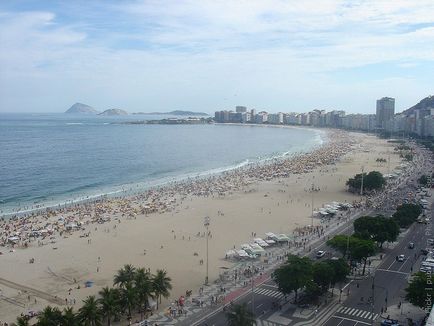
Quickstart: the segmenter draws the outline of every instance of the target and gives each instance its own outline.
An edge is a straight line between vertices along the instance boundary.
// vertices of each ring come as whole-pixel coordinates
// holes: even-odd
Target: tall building
[[[239,113],[243,113],[247,112],[247,108],[244,106],[236,106],[236,112]]]
[[[376,123],[378,128],[385,128],[385,126],[386,122],[392,119],[393,119],[395,111],[395,98],[384,97],[378,100],[377,99],[376,108]]]

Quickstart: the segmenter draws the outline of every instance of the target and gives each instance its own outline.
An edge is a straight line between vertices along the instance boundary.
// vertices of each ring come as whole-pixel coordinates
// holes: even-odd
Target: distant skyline
[[[187,110],[211,113],[217,110],[233,109],[238,105],[274,112],[305,112],[315,109],[344,110],[348,113],[375,113],[377,99],[387,96],[396,99],[395,112],[401,112],[434,92],[434,0],[388,0],[254,1],[63,1],[15,0],[0,2],[0,112],[63,112],[76,102],[85,103],[99,110],[118,108],[131,112]]]

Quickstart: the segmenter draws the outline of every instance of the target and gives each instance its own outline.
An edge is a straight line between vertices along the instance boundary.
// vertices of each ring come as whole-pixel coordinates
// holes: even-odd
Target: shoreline
[[[309,153],[322,146],[330,140],[328,136],[334,129],[327,129],[323,130],[314,128],[282,125],[249,125],[243,124],[230,123],[218,125],[228,125],[250,127],[267,127],[292,129],[292,128],[308,130],[315,132],[314,139],[318,143],[313,145],[306,151],[300,152],[296,151],[291,153],[287,151],[278,155],[271,154],[264,158],[260,158],[256,161],[250,161],[246,159],[239,163],[203,171],[184,173],[177,176],[159,178],[159,179],[134,183],[128,183],[117,186],[108,187],[107,192],[85,195],[81,197],[70,196],[63,200],[56,201],[52,203],[48,200],[44,200],[42,204],[36,203],[24,205],[24,210],[13,209],[6,212],[0,212],[0,220],[7,220],[16,218],[29,217],[40,214],[44,214],[78,205],[94,204],[100,201],[115,199],[132,197],[143,194],[149,191],[157,191],[173,184],[188,182],[192,180],[196,181],[198,180],[221,175],[252,166],[261,165],[266,165],[275,160],[283,160],[292,159],[299,155]],[[30,206],[38,206],[34,208],[26,209]]]
[[[385,150],[393,146],[371,135],[335,131],[330,137],[331,141],[312,153],[302,155],[292,160],[276,160],[265,166],[259,166],[206,179],[202,182],[194,181],[187,189],[180,187],[172,189],[172,193],[164,197],[158,192],[152,192],[146,195],[66,209],[61,212],[44,217],[38,222],[28,218],[15,221],[9,228],[9,233],[22,232],[24,238],[32,229],[45,228],[45,233],[37,238],[28,239],[27,249],[23,249],[23,240],[15,248],[1,256],[0,272],[3,278],[28,287],[34,287],[51,295],[80,301],[89,295],[96,294],[101,287],[112,284],[112,277],[123,264],[130,263],[136,266],[165,269],[173,281],[173,290],[170,297],[162,306],[184,294],[186,290],[196,290],[201,286],[205,273],[204,266],[198,262],[205,257],[204,238],[197,233],[203,234],[203,216],[210,216],[213,237],[210,241],[210,281],[217,279],[222,268],[235,266],[233,262],[224,259],[225,252],[233,247],[251,241],[253,231],[261,237],[267,232],[291,234],[311,224],[311,196],[307,194],[312,183],[322,190],[315,194],[315,209],[333,201],[348,202],[358,201],[359,197],[345,191],[345,181],[359,171],[361,165],[383,171],[388,168],[375,163],[375,155],[386,155]],[[0,301],[0,312],[14,319],[23,310]],[[80,284],[87,280],[94,280],[95,286],[90,288],[75,289],[68,295],[71,279],[77,279]],[[3,294],[16,300],[27,302],[26,297],[12,288],[4,287]],[[28,303],[28,309],[38,310],[51,303],[38,297],[38,304]],[[394,154],[392,168],[399,164],[400,159]],[[73,232],[66,229],[75,223],[81,223]],[[319,218],[314,218],[314,224],[319,224]],[[31,258],[35,258],[35,263],[29,265]],[[214,181],[212,187],[205,181]]]

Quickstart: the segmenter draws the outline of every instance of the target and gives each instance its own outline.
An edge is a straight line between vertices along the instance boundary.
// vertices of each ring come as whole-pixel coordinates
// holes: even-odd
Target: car
[[[415,245],[413,242],[409,242],[408,247],[410,249],[414,249]]]
[[[405,256],[403,255],[399,255],[397,258],[398,262],[403,262],[405,260]]]
[[[381,326],[400,326],[399,322],[397,321],[399,320],[386,319],[381,322]]]
[[[317,257],[318,259],[324,257],[324,256],[326,253],[327,252],[320,250],[322,251],[318,251],[316,255],[316,259]]]

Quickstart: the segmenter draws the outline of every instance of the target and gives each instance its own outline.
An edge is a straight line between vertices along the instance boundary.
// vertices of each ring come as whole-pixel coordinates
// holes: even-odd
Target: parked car
[[[399,325],[398,320],[386,319],[381,322],[381,326],[400,326],[400,323]]]
[[[324,257],[324,256],[326,252],[324,251],[318,251],[316,255],[316,259],[317,257],[318,259]]]

